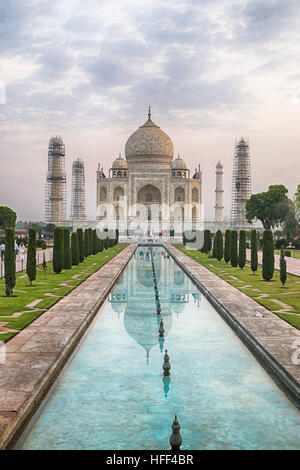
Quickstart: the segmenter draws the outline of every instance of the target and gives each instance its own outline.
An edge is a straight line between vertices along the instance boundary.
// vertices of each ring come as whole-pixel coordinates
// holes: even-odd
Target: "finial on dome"
[[[148,112],[148,118],[150,121],[151,117],[151,105],[149,105]]]

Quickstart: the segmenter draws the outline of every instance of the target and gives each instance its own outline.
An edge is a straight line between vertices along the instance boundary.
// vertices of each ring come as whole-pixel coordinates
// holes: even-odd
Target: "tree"
[[[32,281],[36,279],[36,233],[35,229],[31,228],[30,230],[29,228],[29,240],[28,244],[27,257],[26,272],[30,282],[30,286],[32,286]]]
[[[53,233],[54,233],[54,231],[56,227],[57,226],[53,223],[48,223],[46,226],[46,232]]]
[[[0,226],[4,231],[6,228],[10,228],[14,229],[16,224],[17,214],[11,209],[5,206],[0,206]]]
[[[254,228],[251,232],[251,269],[253,273],[254,274],[255,274],[258,268],[258,252],[257,254],[258,248],[258,239],[257,232]]]
[[[300,227],[299,228],[299,223],[297,219],[297,210],[296,203],[294,204],[290,201],[289,207],[284,221],[283,228],[283,233],[286,234],[288,240],[291,241],[295,237],[298,235]]]
[[[286,262],[284,253],[284,249],[282,246],[281,250],[280,259],[280,280],[283,286],[285,285],[287,278]]]
[[[88,257],[89,255],[89,240],[88,229],[85,229],[84,232],[84,251],[85,257]]]
[[[203,253],[207,254],[210,252],[212,244],[211,241],[211,234],[210,230],[206,229],[205,231],[204,229],[204,240],[203,245],[200,251]]]
[[[85,257],[84,244],[83,230],[80,228],[78,228],[77,231],[78,238],[79,252],[79,261],[82,262],[83,262]]]
[[[96,231],[96,229],[95,228],[92,232],[92,252],[94,255],[97,254],[98,250],[98,239]]]
[[[15,285],[16,281],[16,276],[15,253],[15,245],[14,230],[11,228],[6,228],[5,237],[5,253],[4,258],[5,274],[6,296],[11,297],[13,293],[13,289]]]
[[[268,281],[272,279],[273,278],[274,270],[274,244],[273,235],[271,230],[265,230],[263,234],[263,250],[262,269],[262,273],[263,279]]]
[[[240,230],[239,249],[239,266],[242,270],[243,269],[246,263],[246,231],[244,230]]]
[[[223,235],[221,230],[217,230],[215,237],[215,242],[216,246],[215,251],[215,256],[219,262],[223,257]]]
[[[44,276],[46,279],[46,273],[47,265],[45,253],[45,250],[43,250],[43,260],[42,267],[44,271]]]
[[[93,237],[92,232],[92,228],[88,228],[88,249],[89,255],[91,255],[93,251],[92,249],[93,243],[92,239]]]
[[[63,229],[64,233],[64,257],[63,268],[66,269],[71,269],[72,265],[72,261],[70,243],[70,232],[68,228],[65,228]]]
[[[225,233],[225,238],[224,255],[224,259],[227,264],[230,260],[231,254],[231,230],[229,229],[227,229]]]
[[[287,216],[291,202],[287,196],[288,190],[284,185],[270,185],[267,192],[252,194],[249,200],[246,201],[246,218],[248,222],[252,222],[254,220],[259,220],[262,222],[264,229],[268,230],[283,222]]]
[[[238,244],[237,240],[238,240],[237,236],[237,232],[236,230],[232,230],[231,233],[231,266],[233,267],[237,267],[238,263]]]
[[[98,238],[98,251],[101,252],[103,251],[103,241],[100,235]]]
[[[73,232],[71,235],[71,249],[72,261],[72,265],[78,265],[79,263],[79,245],[78,236],[77,232]]]
[[[53,269],[54,273],[58,274],[62,271],[64,260],[64,233],[63,228],[59,227],[56,227],[54,232],[54,236],[53,257]]]
[[[295,199],[295,203],[296,209],[300,210],[300,183],[297,188],[297,190],[295,194],[294,193]]]

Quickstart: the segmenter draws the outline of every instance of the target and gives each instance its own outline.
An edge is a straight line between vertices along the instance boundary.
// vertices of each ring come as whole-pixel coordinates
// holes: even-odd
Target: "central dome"
[[[137,129],[128,139],[125,146],[125,155],[127,160],[131,160],[131,157],[138,157],[142,158],[146,156],[149,157],[164,157],[169,161],[173,158],[174,150],[172,141],[167,134],[163,131],[153,122],[150,117],[146,122],[146,123]]]

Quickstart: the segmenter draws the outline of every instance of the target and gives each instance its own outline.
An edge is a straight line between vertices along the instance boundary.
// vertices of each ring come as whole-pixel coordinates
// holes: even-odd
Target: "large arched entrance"
[[[161,193],[159,189],[153,185],[149,184],[148,184],[139,189],[137,196],[137,203],[142,204],[144,204],[147,208],[148,220],[151,221],[155,216],[153,213],[153,205],[159,205],[161,202]]]

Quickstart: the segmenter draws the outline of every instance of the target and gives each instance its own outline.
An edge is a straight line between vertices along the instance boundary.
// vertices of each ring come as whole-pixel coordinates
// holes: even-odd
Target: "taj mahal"
[[[155,218],[154,214],[156,206],[160,208],[164,205],[172,207],[184,217],[184,205],[189,205],[191,219],[195,220],[200,218],[200,210],[202,199],[202,174],[199,166],[192,175],[185,162],[179,155],[174,159],[174,145],[169,136],[157,125],[151,120],[150,107],[147,121],[134,132],[128,139],[125,146],[125,159],[120,155],[112,164],[107,177],[99,163],[97,174],[97,207],[106,202],[115,206],[117,218],[122,218],[120,200],[126,198],[128,206],[143,205],[146,211],[145,218],[149,221]],[[170,218],[176,217],[176,213],[171,213]],[[157,217],[162,217],[160,212]]]

